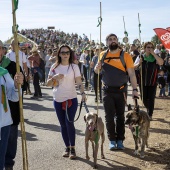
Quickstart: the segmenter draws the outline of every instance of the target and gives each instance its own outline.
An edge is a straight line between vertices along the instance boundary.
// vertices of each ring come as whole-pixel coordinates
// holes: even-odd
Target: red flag
[[[167,30],[162,28],[157,28],[153,29],[161,41],[165,48],[170,50],[170,31]]]
[[[169,31],[170,31],[170,27],[165,28]]]

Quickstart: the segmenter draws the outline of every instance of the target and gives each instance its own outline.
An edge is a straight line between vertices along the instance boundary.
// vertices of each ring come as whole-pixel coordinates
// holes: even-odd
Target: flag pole
[[[23,163],[23,170],[28,170],[28,162],[26,139],[25,128],[24,123],[23,110],[22,95],[20,91],[21,85],[22,84],[18,84],[19,103],[20,111],[20,119],[21,133],[22,147]],[[18,7],[18,0],[12,0],[12,9],[13,21],[13,25],[12,30],[14,37],[14,46],[16,58],[16,68],[18,74],[20,72],[19,57],[19,50],[18,46],[17,31],[18,27],[16,23],[16,10]]]
[[[141,78],[140,76],[141,80],[141,96],[142,104],[142,108],[144,106],[143,103],[143,84],[142,71],[142,64],[141,62],[140,72]],[[139,30],[139,40],[140,44],[139,42],[140,48],[139,47],[140,54],[140,59],[141,57],[141,29],[140,28],[141,26],[139,12],[138,15],[138,20],[139,26],[138,24]]]

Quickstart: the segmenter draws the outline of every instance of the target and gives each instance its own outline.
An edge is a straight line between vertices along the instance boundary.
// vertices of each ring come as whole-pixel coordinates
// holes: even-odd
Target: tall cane
[[[124,15],[123,18],[124,30],[125,37],[123,39],[124,44],[125,42],[125,44],[127,48],[128,38],[128,34],[126,30],[125,24]]]
[[[139,42],[140,46],[139,45],[140,49],[139,47],[140,54],[140,59],[141,57],[141,29],[140,28],[141,26],[139,14],[138,12],[138,18],[139,26],[138,24],[139,30],[139,38],[140,44]],[[141,68],[140,72],[141,78],[141,94],[142,106],[143,108],[143,84],[142,71],[142,62],[141,65],[140,70]]]
[[[99,22],[98,26],[100,26],[100,47],[99,51],[98,62],[100,62],[100,58],[101,48],[101,36],[102,22],[102,6],[100,1],[100,17],[98,18],[98,22]],[[99,94],[99,78],[100,74],[99,76],[99,71],[98,69],[98,73],[97,86],[97,113],[98,115],[99,102],[98,104]]]
[[[21,130],[22,146],[23,163],[23,170],[28,170],[28,158],[27,151],[26,138],[24,122],[23,112],[23,108],[22,97],[20,92],[21,84],[18,84],[18,91],[19,99],[20,115],[20,122]],[[15,12],[17,8],[16,6],[18,6],[18,1],[16,1],[12,0],[12,8],[13,22],[13,26],[14,42],[15,46],[14,46],[16,58],[16,69],[18,74],[20,72],[19,57],[18,41],[17,36],[17,31],[18,27],[16,23],[16,12]]]

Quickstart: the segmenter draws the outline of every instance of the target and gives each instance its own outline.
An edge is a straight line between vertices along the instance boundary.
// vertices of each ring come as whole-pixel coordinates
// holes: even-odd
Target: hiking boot
[[[116,141],[110,141],[109,146],[110,151],[111,150],[115,150],[116,148]]]
[[[69,159],[70,158],[71,159],[75,159],[76,157],[76,155],[75,148],[71,148],[70,153]]]
[[[125,149],[123,144],[122,140],[118,140],[117,143],[117,149],[121,150]]]
[[[65,148],[65,150],[62,156],[65,157],[69,157],[70,152],[70,148],[66,147],[68,148]]]

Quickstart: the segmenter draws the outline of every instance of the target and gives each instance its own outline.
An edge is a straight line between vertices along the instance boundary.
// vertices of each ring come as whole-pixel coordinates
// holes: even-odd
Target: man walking
[[[118,44],[118,39],[116,35],[114,34],[109,34],[106,38],[106,43],[108,47],[108,50],[101,53],[100,56],[100,62],[96,65],[95,70],[96,73],[99,73],[100,70],[102,74],[102,79],[104,87],[103,88],[104,93],[103,94],[103,101],[105,112],[105,118],[108,137],[110,141],[110,142],[109,146],[110,150],[119,149],[124,149],[123,142],[125,138],[124,133],[125,135],[124,115],[126,99],[127,89],[127,84],[128,80],[127,73],[129,75],[133,89],[132,92],[132,96],[138,96],[136,79],[132,57],[127,53],[120,50]],[[116,124],[114,120],[116,116]]]

